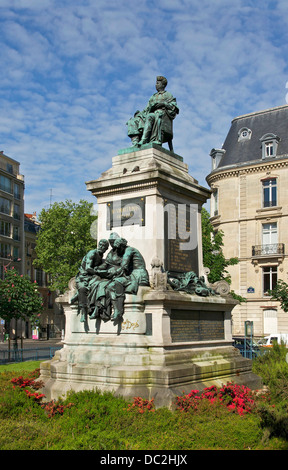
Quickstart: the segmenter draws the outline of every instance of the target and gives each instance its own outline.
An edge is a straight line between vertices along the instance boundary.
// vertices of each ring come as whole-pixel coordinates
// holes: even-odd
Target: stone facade
[[[24,176],[20,174],[20,163],[6,155],[1,150],[0,155],[0,277],[3,278],[4,272],[4,266],[14,267],[19,273],[24,273]]]
[[[101,175],[99,179],[86,182],[87,188],[97,198],[98,210],[98,241],[102,238],[108,239],[112,230],[128,240],[130,245],[140,250],[149,269],[154,257],[161,259],[165,271],[195,271],[198,275],[203,274],[202,259],[201,207],[211,195],[209,189],[201,186],[188,172],[188,165],[184,163],[182,157],[164,149],[156,144],[149,144],[142,146],[139,150],[132,147],[119,152],[117,156],[112,158],[112,167]]]
[[[25,263],[24,272],[30,279],[32,283],[36,281],[39,292],[43,300],[43,311],[41,315],[40,327],[31,330],[31,327],[26,323],[22,335],[25,337],[31,337],[35,339],[42,338],[40,339],[61,338],[65,326],[65,317],[61,309],[55,301],[57,296],[56,292],[49,289],[49,276],[41,269],[35,268],[34,261],[36,258],[36,253],[35,249],[36,245],[36,238],[41,226],[36,217],[36,213],[30,214],[24,213],[24,220],[25,248]]]
[[[9,269],[13,267],[21,274],[27,275],[32,282],[36,281],[39,287],[39,292],[43,299],[44,308],[44,312],[41,319],[42,331],[37,331],[36,337],[55,337],[55,333],[60,338],[64,323],[65,318],[62,312],[55,303],[56,293],[49,290],[47,274],[41,270],[35,269],[33,262],[36,256],[35,252],[36,236],[40,226],[36,219],[36,214],[24,214],[24,177],[20,172],[20,163],[5,154],[1,150],[0,155],[0,278],[3,279],[5,272],[5,267]],[[16,336],[26,338],[33,337],[32,328],[29,321],[24,321],[12,322],[10,334],[12,339]],[[0,320],[0,339],[2,341],[6,332],[4,321]]]
[[[288,316],[281,309],[279,303],[270,298],[267,291],[274,286],[279,278],[287,282],[288,262],[287,257],[288,235],[288,146],[286,129],[288,120],[288,105],[238,117],[232,121],[231,127],[221,150],[213,149],[210,154],[212,158],[212,172],[206,177],[212,191],[211,208],[211,221],[214,227],[224,232],[224,253],[227,258],[239,257],[239,264],[228,268],[232,278],[231,288],[238,294],[247,299],[247,303],[242,303],[233,309],[233,335],[244,335],[244,321],[253,321],[254,336],[259,337],[273,333],[288,333]]]

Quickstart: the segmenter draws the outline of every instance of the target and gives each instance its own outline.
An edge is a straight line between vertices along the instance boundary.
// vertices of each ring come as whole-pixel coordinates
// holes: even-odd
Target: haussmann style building
[[[36,256],[34,248],[35,248],[37,234],[40,229],[40,225],[36,218],[36,214],[24,214],[24,194],[25,188],[24,181],[24,177],[20,172],[20,163],[0,151],[0,279],[3,279],[5,275],[5,269],[11,269],[12,267],[20,273],[27,275],[32,282],[36,281],[38,286],[39,294],[42,296],[44,309],[41,315],[40,326],[35,332],[32,327],[29,321],[25,321],[11,322],[10,337],[28,338],[35,337],[35,339],[42,338],[61,337],[65,325],[64,320],[64,316],[61,309],[55,302],[56,292],[51,292],[48,286],[48,277],[46,273],[39,269],[35,269],[33,262]],[[4,336],[7,332],[4,320],[0,318],[0,341],[3,341]]]
[[[231,289],[248,300],[233,308],[233,335],[244,335],[245,321],[252,321],[254,337],[277,333],[288,333],[288,315],[280,307],[280,303],[271,299],[268,292],[276,285],[278,278],[288,282],[288,119],[288,106],[284,105],[270,109],[233,118],[229,132],[221,149],[212,149],[210,154],[212,161],[212,171],[207,177],[207,181],[212,190],[211,205],[211,221],[215,229],[223,230],[224,236],[224,246],[223,251],[226,258],[239,257],[239,264],[228,268],[232,278]]]
[[[12,266],[21,274],[24,272],[24,176],[20,174],[20,163],[13,159],[7,156],[1,150],[0,155],[0,277],[3,278],[5,267]]]

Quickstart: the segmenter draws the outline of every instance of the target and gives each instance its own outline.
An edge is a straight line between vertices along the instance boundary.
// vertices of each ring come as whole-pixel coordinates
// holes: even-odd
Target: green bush
[[[253,371],[262,378],[263,382],[269,389],[272,398],[277,401],[288,400],[288,363],[286,362],[286,358],[288,350],[284,345],[275,343],[271,349],[268,349],[264,355],[258,357],[253,363]]]
[[[275,343],[272,348],[268,350],[266,354],[257,358],[253,363],[253,371],[257,374],[262,377],[264,385],[267,387],[270,395],[269,402],[263,403],[258,408],[261,418],[261,424],[263,428],[266,428],[271,436],[277,436],[282,437],[288,440],[288,376],[287,349],[284,345]]]
[[[30,396],[19,386],[13,387],[11,380],[21,373],[25,378],[25,373],[19,370],[15,373],[6,370],[0,373],[0,450],[149,450],[193,450],[216,449],[231,450],[260,449],[271,450],[288,449],[288,442],[283,428],[286,423],[278,421],[278,428],[273,421],[273,415],[265,415],[263,406],[259,412],[255,409],[245,415],[240,415],[215,401],[203,400],[197,408],[185,413],[167,408],[153,409],[153,403],[138,398],[134,402],[135,406],[122,398],[116,397],[111,393],[102,393],[95,391],[70,392],[65,399],[50,403],[54,410],[61,411],[49,414],[45,406],[41,407],[33,395],[32,387]],[[269,424],[270,435],[265,439],[266,428]],[[28,383],[24,380],[17,379],[14,384]],[[281,414],[279,405],[276,412]],[[274,427],[274,435],[270,427]],[[26,376],[31,377],[29,372]]]

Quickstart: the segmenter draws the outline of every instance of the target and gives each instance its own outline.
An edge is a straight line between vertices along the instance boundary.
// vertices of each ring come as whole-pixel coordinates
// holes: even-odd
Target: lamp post
[[[246,346],[247,342],[247,338],[250,339],[250,359],[252,359],[252,349],[253,331],[253,321],[245,321],[245,332],[244,345],[245,357],[247,357],[246,354],[247,349]]]

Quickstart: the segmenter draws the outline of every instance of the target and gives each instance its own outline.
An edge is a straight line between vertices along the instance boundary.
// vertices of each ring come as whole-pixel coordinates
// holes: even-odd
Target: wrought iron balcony
[[[285,251],[285,245],[282,243],[277,243],[273,244],[268,244],[252,246],[252,257],[272,256],[275,255],[284,255]]]

